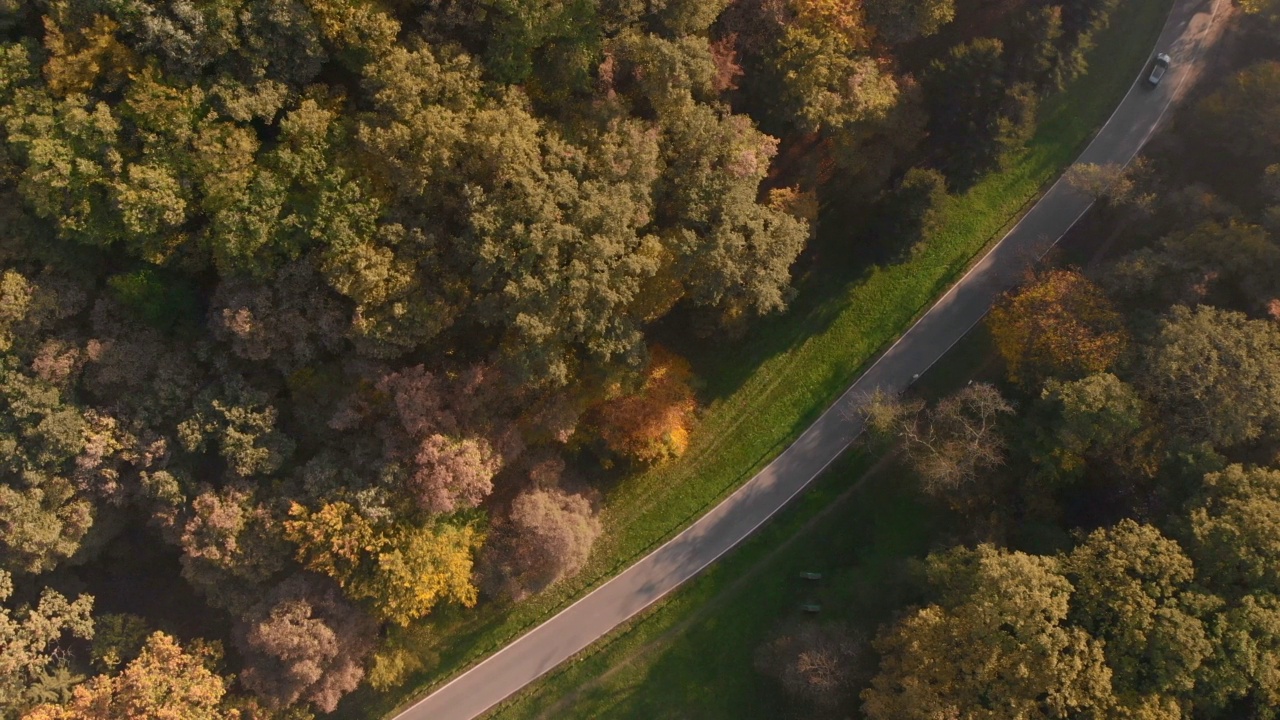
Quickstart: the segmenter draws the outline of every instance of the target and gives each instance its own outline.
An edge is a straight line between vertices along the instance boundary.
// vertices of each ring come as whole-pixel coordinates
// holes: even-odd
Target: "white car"
[[[1152,88],[1159,84],[1170,64],[1172,58],[1167,54],[1161,53],[1156,55],[1155,61],[1151,71],[1147,78],[1147,82]]]

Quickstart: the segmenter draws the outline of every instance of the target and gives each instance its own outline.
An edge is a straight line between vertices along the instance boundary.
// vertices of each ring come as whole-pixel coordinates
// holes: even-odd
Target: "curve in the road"
[[[842,409],[878,388],[891,393],[903,390],[981,320],[995,299],[1018,282],[1030,262],[1042,256],[1087,210],[1092,202],[1059,180],[1005,237],[919,319],[824,414],[766,468],[681,533],[604,584],[404,711],[396,720],[472,720],[583,649],[708,566],[756,530],[797,495],[853,442],[862,429],[860,421],[849,419]],[[1155,130],[1195,66],[1220,0],[1177,0],[1155,48],[1176,59],[1159,88],[1147,88],[1140,77],[1077,162],[1128,164]]]

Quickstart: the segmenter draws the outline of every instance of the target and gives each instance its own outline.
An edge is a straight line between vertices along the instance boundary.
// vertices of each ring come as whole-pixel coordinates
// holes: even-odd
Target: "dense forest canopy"
[[[952,1],[690,0],[0,0],[0,603],[0,717],[87,718],[104,707],[122,717],[292,717],[328,710],[365,679],[390,688],[414,667],[393,638],[444,603],[466,608],[485,598],[520,599],[578,571],[602,530],[597,492],[577,469],[658,463],[684,452],[697,415],[696,380],[687,361],[655,342],[654,324],[677,315],[709,338],[740,339],[754,317],[785,310],[794,293],[791,268],[811,237],[828,180],[840,173],[846,201],[873,205],[887,245],[918,236],[939,198],[994,166],[1028,137],[1038,96],[1083,70],[1082,53],[1114,1],[1077,0],[1010,9],[996,38],[970,38],[938,55],[919,50],[907,69],[898,50],[939,31],[956,16]],[[125,593],[94,609],[90,590],[122,580],[139,594],[192,591],[206,606],[167,618]],[[800,171],[775,168],[779,147],[810,148]],[[156,552],[156,567],[124,569],[142,551]],[[189,668],[176,688],[163,667]]]

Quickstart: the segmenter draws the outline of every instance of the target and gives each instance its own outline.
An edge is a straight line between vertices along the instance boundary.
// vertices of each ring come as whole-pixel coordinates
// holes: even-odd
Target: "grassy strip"
[[[788,717],[787,702],[774,683],[762,682],[752,669],[754,652],[764,636],[787,618],[797,616],[800,603],[818,602],[826,618],[856,618],[868,631],[895,606],[898,599],[883,591],[902,570],[906,558],[925,553],[934,521],[931,511],[917,503],[909,483],[895,482],[902,475],[892,463],[865,474],[870,457],[858,452],[836,464],[812,491],[726,560],[582,658],[565,665],[493,714],[503,720],[543,718],[713,718]],[[799,579],[799,572],[822,572],[820,582]]]
[[[563,718],[713,718],[795,717],[795,706],[776,683],[764,680],[753,667],[756,651],[767,638],[801,616],[800,603],[816,602],[823,606],[819,620],[840,620],[856,634],[869,637],[901,607],[914,601],[904,579],[910,559],[921,557],[949,532],[948,523],[957,519],[921,502],[907,471],[891,456],[876,460],[861,448],[838,461],[806,495],[720,563],[671,596],[496,709],[490,716],[496,720],[559,720]],[[913,385],[913,393],[933,401],[958,389],[971,379],[988,379],[1000,369],[992,362],[993,348],[984,326],[977,326]],[[817,571],[824,576],[818,584],[802,580],[798,574]]]
[[[511,608],[494,605],[472,611],[444,609],[428,621],[421,651],[432,667],[397,691],[379,695],[367,689],[351,695],[339,710],[338,717],[373,717],[389,713],[437,683],[510,641],[665,541],[746,480],[797,436],[872,358],[878,350],[886,346],[1002,232],[1076,156],[1126,92],[1160,30],[1172,0],[1139,0],[1121,4],[1090,56],[1092,72],[1043,104],[1038,132],[1026,150],[999,171],[948,203],[938,232],[923,252],[901,265],[871,268],[853,282],[815,282],[786,316],[765,321],[752,330],[749,345],[693,358],[711,399],[687,453],[680,461],[628,478],[608,493],[604,521],[607,531],[583,572],[573,581]]]

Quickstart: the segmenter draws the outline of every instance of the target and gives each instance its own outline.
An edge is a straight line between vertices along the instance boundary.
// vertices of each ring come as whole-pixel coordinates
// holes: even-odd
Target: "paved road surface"
[[[984,316],[997,296],[1017,283],[1030,262],[1044,254],[1088,208],[1090,201],[1062,182],[1055,184],[1019,224],[885,353],[844,395],[769,466],[679,535],[603,585],[403,712],[396,720],[471,720],[583,649],[709,565],[769,519],[851,444],[861,429],[860,423],[846,419],[840,409],[878,388],[898,392],[928,368]],[[1208,41],[1213,9],[1226,0],[1177,0],[1155,50],[1170,53],[1175,60],[1158,88],[1152,89],[1138,81],[1079,161],[1094,163],[1128,163],[1146,141],[1176,97]]]

